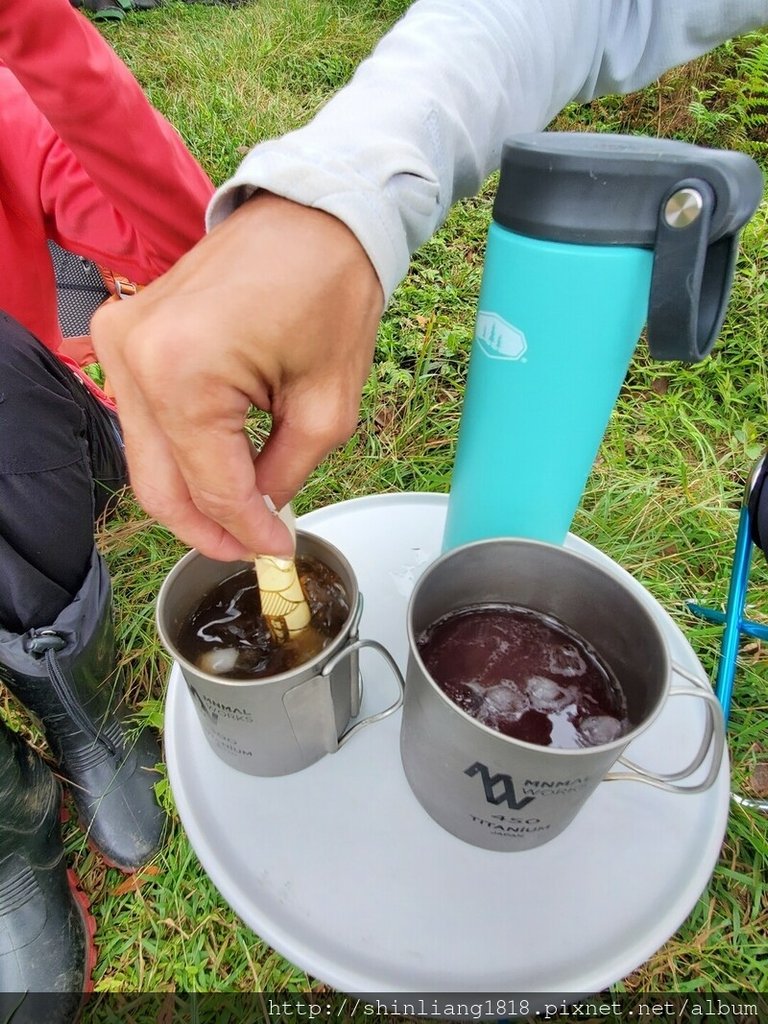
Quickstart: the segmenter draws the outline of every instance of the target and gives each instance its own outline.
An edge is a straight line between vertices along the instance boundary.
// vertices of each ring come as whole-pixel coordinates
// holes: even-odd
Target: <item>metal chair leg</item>
[[[756,487],[762,484],[768,469],[768,448],[753,467],[746,485],[740,514],[725,613],[707,608],[693,602],[688,602],[689,609],[698,616],[709,621],[725,625],[716,679],[716,693],[721,703],[727,724],[730,713],[740,638],[742,634],[759,639],[768,639],[768,626],[750,621],[744,614],[753,549],[751,507],[750,500]]]
[[[751,500],[755,494],[759,500],[762,496],[757,491],[763,484],[768,473],[768,448],[753,467],[746,485],[740,514],[725,613],[688,601],[688,608],[697,616],[711,622],[724,625],[724,629],[715,685],[716,694],[721,704],[727,726],[730,714],[740,639],[742,635],[762,640],[768,640],[768,626],[751,621],[744,616],[749,577],[753,553],[754,534],[752,517],[755,512],[755,504]],[[731,796],[735,804],[768,813],[768,800],[753,799],[732,792]]]

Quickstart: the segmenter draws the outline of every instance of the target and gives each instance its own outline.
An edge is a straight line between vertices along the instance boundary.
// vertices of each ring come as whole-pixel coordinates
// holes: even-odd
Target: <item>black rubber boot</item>
[[[0,629],[0,679],[40,722],[65,782],[69,785],[82,826],[109,864],[130,872],[145,863],[160,846],[165,819],[152,790],[158,776],[154,769],[161,756],[155,733],[146,728],[136,737],[125,729],[126,710],[118,708],[109,576],[95,549],[86,579],[76,597],[49,627],[31,629],[19,636]]]
[[[84,991],[90,988],[90,975],[93,965],[93,920],[88,914],[85,898],[76,888],[73,874],[67,870],[59,823],[61,787],[47,766],[19,737],[0,723],[0,1020],[10,1020],[15,1024],[39,1024],[43,1021],[69,1022],[76,1019]]]
[[[132,0],[70,0],[72,6],[89,11],[93,15],[95,20],[108,21],[121,21],[132,8]]]

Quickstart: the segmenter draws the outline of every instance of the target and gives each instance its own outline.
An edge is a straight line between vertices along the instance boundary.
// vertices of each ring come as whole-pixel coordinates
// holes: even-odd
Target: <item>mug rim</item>
[[[259,686],[282,682],[306,672],[308,677],[320,675],[325,663],[351,641],[350,633],[358,612],[361,594],[356,575],[349,561],[335,545],[316,534],[296,528],[296,535],[310,538],[329,548],[347,572],[354,586],[354,593],[349,596],[350,610],[342,626],[330,643],[311,658],[292,669],[266,676],[234,678],[207,672],[196,666],[179,651],[176,642],[171,640],[161,620],[161,611],[167,599],[167,594],[176,578],[188,564],[198,559],[222,565],[232,565],[232,575],[241,570],[236,566],[247,567],[250,563],[246,558],[230,562],[220,562],[205,555],[196,548],[187,551],[172,567],[163,580],[155,601],[155,624],[165,650],[179,666],[190,671],[202,679],[235,688],[243,686]]]
[[[448,550],[428,566],[416,582],[407,606],[406,621],[409,656],[414,658],[425,680],[446,706],[461,718],[491,737],[529,750],[560,756],[584,756],[625,748],[648,728],[660,713],[670,692],[673,661],[666,639],[658,624],[634,593],[630,591],[632,600],[646,615],[657,637],[666,666],[665,683],[651,714],[628,732],[607,743],[573,748],[538,744],[507,735],[481,722],[456,704],[441,688],[426,667],[417,646],[413,625],[413,610],[421,589],[431,574],[440,566],[460,553],[487,546],[530,547],[560,551],[565,557],[581,561],[600,574],[620,583],[619,579],[585,554],[560,545],[528,538],[510,536],[476,540]]]

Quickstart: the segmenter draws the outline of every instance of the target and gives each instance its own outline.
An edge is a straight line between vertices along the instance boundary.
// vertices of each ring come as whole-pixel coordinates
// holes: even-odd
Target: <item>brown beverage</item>
[[[600,745],[615,740],[629,730],[625,698],[614,675],[588,643],[556,618],[514,604],[474,605],[442,616],[417,638],[418,651],[431,677],[457,706],[482,723],[506,735],[538,745],[571,748]]]
[[[249,679],[270,676],[294,669],[324,649],[341,630],[349,614],[349,604],[342,581],[334,571],[314,557],[301,555],[296,558],[297,571],[312,615],[309,626],[298,635],[281,644],[274,639],[261,612],[260,593],[255,569],[241,570],[223,581],[204,597],[196,609],[182,625],[176,643],[180,653],[202,671],[232,679]]]

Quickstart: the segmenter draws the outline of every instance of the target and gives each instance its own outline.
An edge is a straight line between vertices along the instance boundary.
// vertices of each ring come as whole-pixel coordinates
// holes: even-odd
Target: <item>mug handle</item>
[[[325,678],[329,677],[334,668],[348,656],[365,648],[369,648],[376,651],[384,658],[395,677],[398,687],[398,693],[394,702],[383,710],[372,714],[352,725],[341,734],[338,739],[338,749],[359,730],[368,725],[381,720],[387,717],[401,707],[404,697],[404,681],[401,673],[395,661],[383,645],[376,641],[369,639],[358,639],[346,646],[324,665],[320,675]]]
[[[632,781],[643,782],[670,792],[693,794],[703,792],[712,786],[720,770],[725,742],[725,723],[721,705],[709,682],[689,672],[677,663],[672,662],[673,673],[686,681],[681,685],[673,685],[668,696],[693,696],[704,700],[707,719],[701,744],[695,756],[685,768],[673,773],[653,773],[627,758],[620,757],[617,762],[626,768],[627,772],[609,772],[603,779],[613,781]],[[706,778],[696,785],[683,785],[679,784],[701,766],[707,755],[712,745],[712,759]]]

